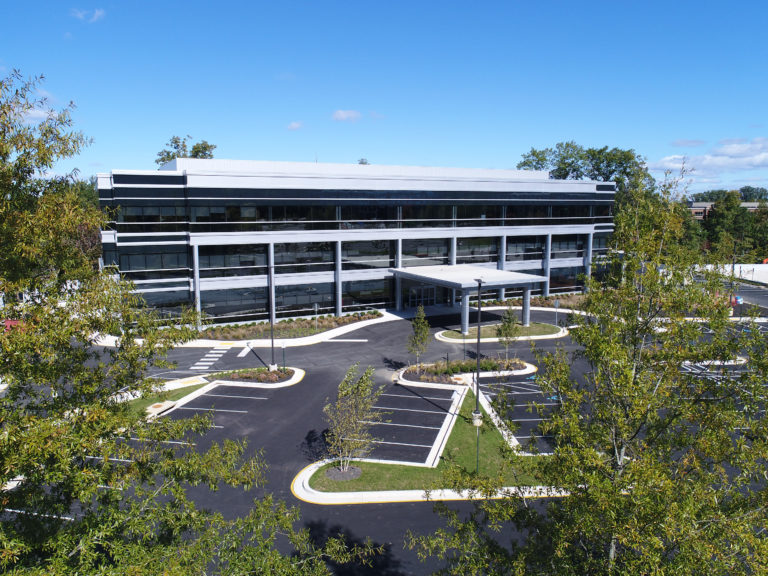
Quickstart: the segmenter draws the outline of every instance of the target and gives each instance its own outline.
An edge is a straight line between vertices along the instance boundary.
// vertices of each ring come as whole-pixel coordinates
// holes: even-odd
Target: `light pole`
[[[271,300],[270,305],[270,329],[271,351],[271,363],[269,367],[270,371],[277,371],[277,365],[275,359],[274,328],[276,307],[274,295],[275,295],[274,274],[274,266],[271,258],[268,269],[269,294]]]
[[[283,368],[283,373],[287,372],[286,371],[286,344],[284,340],[282,343]]]
[[[481,299],[482,279],[474,279],[478,284],[478,303],[477,326],[476,364],[475,391],[476,404],[474,412],[472,414],[472,422],[476,429],[476,475],[479,474],[479,431],[482,424],[482,413],[480,412],[479,401],[480,356],[481,324],[482,304]]]

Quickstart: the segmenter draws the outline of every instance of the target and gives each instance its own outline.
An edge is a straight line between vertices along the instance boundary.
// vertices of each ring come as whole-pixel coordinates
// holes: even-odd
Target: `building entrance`
[[[421,305],[425,307],[435,305],[436,301],[436,286],[414,286],[409,289],[408,296],[408,307],[415,308]]]

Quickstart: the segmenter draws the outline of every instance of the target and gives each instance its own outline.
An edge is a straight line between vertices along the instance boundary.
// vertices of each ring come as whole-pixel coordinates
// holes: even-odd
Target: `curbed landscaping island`
[[[552,324],[542,323],[532,323],[528,326],[518,326],[516,339],[527,338],[541,336],[553,336],[558,334],[562,331],[559,327]],[[477,326],[471,326],[466,336],[455,330],[447,330],[440,333],[442,337],[449,340],[464,341],[474,341],[477,337]],[[498,324],[481,326],[481,340],[493,341],[498,340],[497,331]]]
[[[437,468],[408,465],[387,464],[356,460],[355,464],[362,472],[358,478],[346,480],[334,480],[325,473],[336,465],[332,462],[321,467],[310,477],[309,486],[313,489],[326,492],[342,492],[439,489],[444,487],[445,479],[451,468],[457,466],[466,470],[474,470],[476,462],[476,429],[472,424],[472,412],[474,408],[474,393],[468,392],[460,409],[460,413]],[[504,486],[524,486],[533,483],[532,472],[540,460],[540,456],[512,456],[501,434],[484,410],[483,424],[480,429],[480,474],[493,477],[498,475]]]

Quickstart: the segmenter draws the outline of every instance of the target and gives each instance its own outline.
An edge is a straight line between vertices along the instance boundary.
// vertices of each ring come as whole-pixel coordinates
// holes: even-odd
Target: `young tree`
[[[188,135],[183,139],[177,136],[172,136],[167,145],[169,147],[158,152],[155,162],[160,166],[177,158],[189,158],[210,159],[214,157],[213,152],[217,145],[210,144],[205,140],[196,143],[189,149],[187,143],[192,137]]]
[[[425,353],[428,347],[430,336],[430,327],[426,317],[423,305],[419,305],[415,316],[412,322],[413,333],[409,338],[407,344],[408,351],[416,356],[416,361],[420,371],[421,365],[420,360],[421,356]]]
[[[339,469],[343,472],[349,471],[352,458],[362,458],[373,449],[373,438],[370,432],[371,425],[382,420],[382,412],[374,409],[384,387],[374,385],[374,368],[369,367],[358,377],[358,365],[354,364],[347,372],[339,386],[335,402],[326,404],[323,410],[328,424],[326,439],[330,456],[337,460]]]
[[[516,313],[510,305],[505,311],[502,317],[501,323],[496,328],[496,334],[499,341],[501,343],[505,346],[505,361],[508,361],[508,348],[513,344],[520,333],[520,325]]]
[[[159,318],[146,311],[131,287],[94,267],[94,251],[87,234],[103,217],[69,185],[70,177],[45,177],[57,159],[75,154],[86,140],[72,129],[68,112],[48,112],[40,123],[29,123],[29,111],[44,108],[44,101],[32,99],[39,80],[25,80],[16,72],[0,81],[0,223],[0,290],[4,295],[3,317],[21,320],[16,329],[0,330],[0,379],[6,387],[0,401],[0,570],[11,573],[52,574],[182,574],[214,572],[240,574],[258,568],[265,573],[327,573],[323,555],[349,555],[338,539],[322,550],[311,545],[306,532],[295,530],[296,512],[268,497],[257,500],[248,514],[233,520],[198,507],[186,494],[190,485],[251,487],[263,483],[263,464],[257,459],[245,457],[245,444],[231,440],[202,453],[193,448],[196,437],[210,429],[210,419],[146,421],[119,400],[127,393],[147,394],[156,391],[156,382],[146,377],[147,367],[160,361],[169,348],[192,335],[188,328],[159,328]],[[282,534],[294,545],[295,555],[277,553],[274,542]],[[116,347],[99,346],[99,335],[118,335]],[[193,320],[188,314],[180,320],[183,327]]]
[[[728,320],[727,303],[720,295],[723,279],[696,269],[698,254],[680,248],[681,222],[666,189],[654,198],[640,191],[616,218],[616,242],[623,252],[611,255],[617,265],[608,267],[604,281],[590,280],[585,311],[571,335],[580,348],[574,355],[590,367],[583,375],[571,373],[574,358],[563,352],[542,356],[539,383],[545,395],[556,395],[560,406],[541,425],[542,433],[554,437],[554,451],[536,472],[537,483],[562,489],[569,495],[548,500],[545,507],[534,507],[511,492],[507,500],[478,502],[478,514],[467,520],[452,514],[450,528],[430,537],[413,540],[422,552],[449,556],[466,573],[492,572],[519,574],[756,574],[768,571],[768,536],[764,528],[768,498],[763,467],[768,455],[765,382],[768,377],[768,342],[751,326],[744,330]],[[490,536],[488,528],[509,522],[516,530],[513,542],[506,546]],[[741,356],[749,358],[744,370],[733,371],[727,367]],[[688,369],[692,362],[706,368],[695,373]]]

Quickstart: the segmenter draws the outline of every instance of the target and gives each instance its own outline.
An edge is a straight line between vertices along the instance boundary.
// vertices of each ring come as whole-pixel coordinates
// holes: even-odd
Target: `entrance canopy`
[[[446,266],[427,266],[390,269],[396,280],[404,279],[461,291],[461,330],[465,335],[468,331],[468,320],[469,298],[470,294],[477,291],[479,279],[482,284],[482,288],[487,289],[523,288],[523,314],[522,322],[526,327],[530,322],[530,293],[533,285],[547,281],[547,277],[543,276],[502,270],[469,264],[461,264]]]

